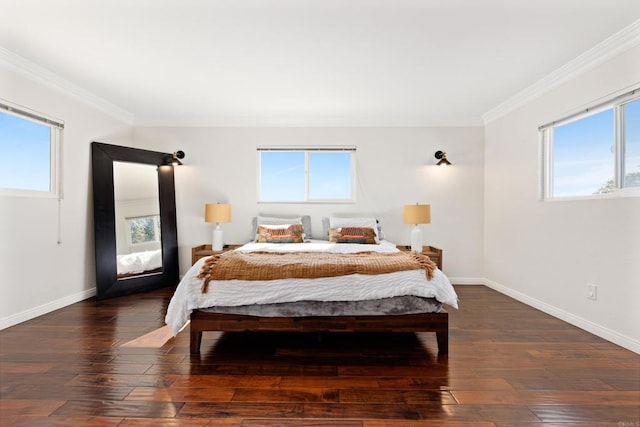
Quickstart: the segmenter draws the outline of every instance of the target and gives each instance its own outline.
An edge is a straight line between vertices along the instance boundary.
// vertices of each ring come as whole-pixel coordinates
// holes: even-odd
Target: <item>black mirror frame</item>
[[[171,154],[95,142],[91,142],[92,159],[95,252],[96,272],[96,299],[99,300],[146,291],[177,284],[179,277],[174,173],[173,166],[168,165],[173,155]],[[118,161],[154,165],[158,166],[159,205],[162,243],[161,242],[163,267],[161,273],[142,275],[119,280],[117,276],[117,262],[113,162]]]

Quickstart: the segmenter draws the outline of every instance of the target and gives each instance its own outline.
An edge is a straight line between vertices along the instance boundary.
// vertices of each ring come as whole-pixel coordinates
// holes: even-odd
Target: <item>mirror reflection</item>
[[[118,280],[151,274],[160,274],[162,270],[162,261],[158,174],[156,165],[114,161],[113,166],[117,263],[117,274]]]

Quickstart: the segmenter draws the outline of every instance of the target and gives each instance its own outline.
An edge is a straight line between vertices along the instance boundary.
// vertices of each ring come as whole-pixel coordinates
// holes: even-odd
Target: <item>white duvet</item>
[[[117,256],[117,274],[131,274],[140,273],[153,270],[162,267],[162,253],[161,248],[157,250],[155,250],[140,252],[136,252]]]
[[[283,279],[257,282],[240,280],[210,281],[207,294],[201,294],[202,280],[196,278],[206,258],[202,258],[191,267],[180,282],[169,304],[165,321],[175,335],[188,324],[190,313],[195,309],[217,306],[236,306],[254,304],[264,304],[303,301],[344,301],[367,300],[409,295],[434,298],[457,309],[457,296],[449,280],[439,269],[435,270],[432,280],[427,281],[423,270],[415,270],[375,275],[367,275],[355,274],[347,276],[310,279]],[[291,244],[249,243],[236,250],[245,252],[260,251],[280,252],[285,251],[303,251],[345,253],[352,253],[364,251],[391,252],[399,252],[395,245],[385,240],[376,245],[348,244],[333,244],[326,241],[313,241],[309,243]]]

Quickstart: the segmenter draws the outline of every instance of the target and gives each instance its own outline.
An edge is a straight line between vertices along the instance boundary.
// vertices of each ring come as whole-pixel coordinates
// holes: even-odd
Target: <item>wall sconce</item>
[[[434,157],[439,160],[436,164],[436,165],[440,166],[444,166],[451,165],[451,164],[450,160],[449,162],[446,156],[446,152],[440,151],[440,150],[435,152]]]
[[[184,158],[186,156],[185,155],[184,151],[178,151],[172,153],[172,157],[170,163],[170,165],[174,166],[178,166],[184,164],[179,160]]]

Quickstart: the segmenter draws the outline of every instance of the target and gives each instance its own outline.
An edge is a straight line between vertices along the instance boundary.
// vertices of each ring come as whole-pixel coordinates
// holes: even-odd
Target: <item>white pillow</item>
[[[272,225],[295,224],[302,224],[302,218],[300,217],[280,218],[276,217],[272,217],[258,216],[257,219],[257,225]]]
[[[373,229],[375,233],[375,239],[377,244],[380,241],[378,229],[377,222],[375,218],[352,218],[330,217],[329,220],[329,225],[331,228],[346,227],[352,226],[353,227],[368,227]]]

